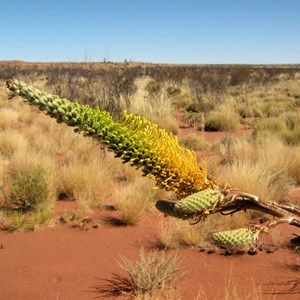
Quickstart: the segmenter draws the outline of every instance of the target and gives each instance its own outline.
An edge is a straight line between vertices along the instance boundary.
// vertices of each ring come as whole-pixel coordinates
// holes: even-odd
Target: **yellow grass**
[[[210,131],[237,131],[239,128],[240,123],[239,119],[239,115],[229,106],[228,106],[223,105],[218,107],[214,110],[208,113],[205,120],[205,130]]]
[[[17,111],[7,108],[3,108],[1,109],[0,110],[0,117],[1,115],[0,122],[0,130],[4,130],[8,128],[12,127],[18,124],[19,114]]]
[[[128,225],[135,225],[142,220],[146,212],[150,210],[154,207],[154,203],[157,198],[155,190],[152,189],[152,184],[146,179],[142,177],[138,177],[135,181],[128,183],[124,182],[117,185],[114,190],[113,197],[115,200],[116,205],[118,209],[121,213],[121,218],[124,223]]]
[[[149,87],[149,83],[153,82],[151,78],[147,76],[145,76],[136,80],[137,91],[131,100],[130,107],[130,112],[134,112],[132,113],[143,116],[154,122],[159,124],[163,128],[171,128],[169,131],[176,133],[176,129],[175,125],[169,125],[174,123],[174,106],[171,98],[166,95],[167,87],[163,86],[160,93],[154,95],[149,92],[149,88],[147,91],[147,87]]]
[[[255,140],[241,139],[234,139],[232,142],[229,150],[231,155],[236,159],[237,163],[247,162],[250,164],[255,165],[259,168],[260,165],[264,170],[269,170],[275,174],[285,174],[286,177],[292,177],[294,180],[299,181],[299,147],[293,147],[285,145],[283,141],[276,136],[268,134]],[[228,149],[222,148],[223,154],[225,154]],[[291,180],[287,180],[288,183]]]
[[[111,194],[114,187],[111,174],[106,164],[99,159],[98,161],[94,160],[84,163],[78,160],[62,166],[59,176],[60,183],[59,190],[67,195],[69,199],[74,199],[78,201],[78,205],[81,210],[86,210],[98,207],[102,207],[106,200]]]
[[[237,162],[227,166],[220,168],[219,172],[222,174],[222,178],[228,182],[234,187],[236,187],[246,192],[260,196],[264,201],[286,202],[290,191],[293,186],[293,181],[285,173],[270,171],[272,170],[266,168],[263,164],[252,164],[246,161],[244,162]]]
[[[16,151],[20,151],[19,150],[24,152],[29,151],[28,147],[28,143],[27,141],[22,135],[15,131],[10,129],[8,129],[4,131],[0,131],[0,154],[5,157],[8,158],[12,157]]]
[[[212,232],[216,231],[239,228],[248,225],[249,221],[249,213],[237,213],[230,217],[230,216],[225,217],[218,214],[209,216],[205,219],[196,224],[192,225],[187,221],[171,218],[167,218],[162,221],[159,226],[157,239],[162,246],[166,248],[177,248],[194,246],[196,245],[209,243],[210,236]]]
[[[207,150],[205,149],[209,148],[209,144],[205,139],[203,135],[195,134],[197,133],[194,133],[190,134],[186,135],[188,136],[182,137],[179,141],[180,145],[186,148],[196,151]]]

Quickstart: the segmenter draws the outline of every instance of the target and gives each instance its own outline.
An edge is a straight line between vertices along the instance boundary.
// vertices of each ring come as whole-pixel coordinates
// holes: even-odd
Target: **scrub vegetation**
[[[263,214],[250,212],[236,214],[231,218],[225,218],[218,213],[206,218],[224,199],[212,194],[216,202],[208,202],[202,193],[183,202],[190,194],[207,189],[227,191],[227,186],[204,176],[206,167],[210,176],[219,178],[244,192],[255,195],[270,203],[277,203],[288,210],[289,194],[300,184],[300,66],[195,66],[160,65],[139,63],[27,64],[20,62],[0,62],[0,227],[5,230],[32,230],[40,226],[53,226],[59,222],[53,208],[59,199],[76,202],[77,213],[102,209],[109,205],[118,211],[121,224],[134,226],[156,207],[163,212],[177,218],[163,220],[157,227],[157,243],[166,250],[208,244],[212,237],[222,245],[229,245],[233,240],[238,244],[245,234],[250,242],[264,229],[237,232],[236,228],[247,227],[249,223],[260,218]],[[48,114],[72,127],[71,118],[81,116],[74,103],[87,104],[91,109],[98,107],[119,122],[107,123],[109,129],[120,125],[119,133],[129,138],[139,155],[126,159],[127,149],[120,146],[125,140],[113,145],[115,137],[103,138],[98,131],[97,140],[84,136],[95,136],[92,125],[84,128],[86,119],[81,120],[83,135],[77,134],[65,124],[60,124],[40,113],[38,109],[16,100],[21,96],[6,89],[5,82],[11,75],[46,92],[71,100],[63,105],[77,109],[78,115],[58,115],[50,105]],[[118,294],[128,293],[139,299],[161,299],[161,289],[170,292],[170,299],[180,298],[170,287],[176,272],[176,256],[165,257],[152,252],[148,257],[141,251],[139,264],[124,258],[121,265],[129,277],[116,275],[109,283],[119,285]],[[154,141],[140,145],[139,141],[146,142],[151,133],[134,137],[136,128],[145,128],[149,125],[152,133],[159,137],[163,131],[167,140],[173,136],[187,152],[184,162],[193,165],[188,154],[195,150],[195,163],[201,167],[190,176],[182,168],[180,175],[173,176],[175,183],[151,170],[149,160],[162,154]],[[205,138],[212,132],[222,133],[222,137],[209,143]],[[129,160],[138,171],[114,157],[112,151],[125,162]],[[161,159],[161,168],[171,176],[168,165]],[[193,205],[201,206],[201,216],[194,215]],[[166,143],[164,154],[175,149],[173,144]],[[156,147],[151,156],[147,156],[148,147]],[[154,179],[159,188],[165,187],[166,191],[155,189],[155,183],[147,178]],[[142,117],[159,126],[151,127]],[[196,181],[188,179],[194,174],[199,175]],[[226,230],[217,237],[212,234],[221,230]],[[154,264],[157,271],[166,272],[152,274]],[[98,117],[98,113],[90,114],[89,119]],[[185,219],[190,219],[196,224],[192,226]],[[130,286],[129,290],[121,290],[126,284]],[[241,130],[247,130],[247,134],[239,135]],[[157,203],[158,199],[170,199]],[[234,235],[230,235],[228,230],[233,230]],[[135,119],[132,114],[140,116]]]

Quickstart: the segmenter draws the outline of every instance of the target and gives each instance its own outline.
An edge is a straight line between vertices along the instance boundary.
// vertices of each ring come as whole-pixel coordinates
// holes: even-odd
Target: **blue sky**
[[[0,26],[1,30],[0,47],[0,60],[51,61],[100,61],[104,59],[117,62],[127,60],[160,63],[197,63],[201,64],[244,63],[248,64],[275,63],[300,63],[300,0],[197,0],[94,0],[0,0]]]

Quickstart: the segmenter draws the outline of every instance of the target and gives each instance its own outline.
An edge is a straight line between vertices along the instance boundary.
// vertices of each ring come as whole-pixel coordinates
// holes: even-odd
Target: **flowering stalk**
[[[168,190],[173,190],[177,195],[179,199],[214,185],[213,181],[207,179],[206,166],[201,166],[197,164],[194,152],[180,146],[177,140],[174,136],[142,117],[131,114],[123,113],[123,117],[119,120],[115,121],[108,112],[100,110],[98,107],[94,108],[64,99],[59,98],[59,96],[48,94],[21,81],[17,80],[8,80],[6,84],[8,88],[22,97],[31,104],[35,105],[59,122],[63,122],[70,126],[74,126],[76,131],[81,131],[86,136],[91,136],[103,143],[107,144],[107,147],[114,152],[116,157],[120,157],[125,162],[129,162],[133,166],[140,168],[145,175],[155,180],[158,187]]]

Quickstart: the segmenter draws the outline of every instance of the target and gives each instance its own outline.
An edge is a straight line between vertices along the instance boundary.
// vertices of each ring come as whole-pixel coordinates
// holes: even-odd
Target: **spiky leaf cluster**
[[[207,189],[202,191],[195,193],[184,198],[177,202],[175,202],[164,200],[159,200],[156,204],[156,208],[167,215],[178,218],[183,219],[190,219],[198,217],[202,217],[208,215],[212,209],[221,204],[224,197],[222,193],[217,190]]]
[[[159,129],[157,125],[153,124],[144,118],[124,112],[123,119],[114,121],[109,113],[98,108],[94,108],[64,99],[62,99],[58,96],[49,94],[22,82],[18,80],[8,80],[7,87],[21,96],[31,104],[35,105],[59,122],[63,122],[70,126],[76,127],[75,131],[81,131],[86,136],[92,136],[103,143],[107,144],[108,148],[114,152],[116,157],[120,157],[125,162],[129,162],[134,166],[141,168],[144,175],[156,180],[157,185],[161,188],[175,191],[178,197],[181,198],[208,187],[212,184],[207,179],[206,166],[201,166],[197,164],[194,152],[179,146],[177,139],[163,129]]]
[[[187,213],[199,213],[203,215],[209,214],[209,210],[214,208],[221,203],[224,197],[218,190],[208,189],[201,191],[193,194],[181,200],[176,203],[176,207],[180,210]]]
[[[222,231],[215,233],[211,236],[211,239],[214,244],[220,248],[229,249],[229,250],[238,249],[242,249],[242,250],[252,246],[256,244],[260,233],[262,232],[262,229],[253,227],[254,228],[243,228],[234,230]]]

